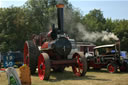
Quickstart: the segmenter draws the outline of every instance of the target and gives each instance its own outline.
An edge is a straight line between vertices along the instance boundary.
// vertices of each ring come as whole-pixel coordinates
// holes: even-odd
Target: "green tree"
[[[114,23],[116,26],[114,30],[114,32],[117,36],[118,35],[119,38],[121,42],[121,49],[124,50],[128,51],[127,46],[128,48],[128,20],[123,20],[125,19],[121,20],[115,20]]]
[[[111,18],[109,20],[107,17],[105,25],[105,30],[108,32],[113,32],[115,28],[115,24],[113,22]]]
[[[29,10],[31,14],[28,16],[32,16],[35,21],[33,22],[37,22],[39,26],[38,26],[40,30],[44,31],[48,30],[46,28],[48,27],[49,21],[49,7],[50,9],[49,3],[48,5],[49,0],[29,0],[26,2],[26,6],[25,6],[27,10],[28,8],[28,12]]]
[[[19,50],[23,51],[23,46],[25,41],[31,38],[32,34],[39,34],[41,32],[48,32],[48,28],[49,24],[54,23],[56,24],[56,22],[51,22],[52,20],[56,20],[56,9],[55,4],[56,6],[57,2],[56,0],[28,0],[24,6],[20,7],[14,7],[12,6],[8,8],[0,8],[0,51],[2,51],[6,52],[10,50],[14,51]],[[68,0],[64,0],[65,6],[66,8],[70,8],[72,6],[68,4]]]
[[[93,10],[91,10],[88,14],[83,17],[82,23],[85,25],[86,25],[86,29],[90,31],[97,31],[102,32],[100,31],[105,30],[105,26],[104,26],[106,21],[104,17],[102,12],[100,11],[102,10],[95,9]]]
[[[1,40],[0,38],[1,42],[0,40],[1,43],[0,50],[6,51],[9,50],[21,50],[22,48],[21,46],[24,41],[25,35],[23,35],[24,33],[25,28],[25,24],[24,19],[25,21],[24,12],[21,8],[15,7],[11,7],[9,8],[4,8],[1,10],[0,21],[1,24],[0,25],[1,31],[0,33],[1,37],[0,35]]]

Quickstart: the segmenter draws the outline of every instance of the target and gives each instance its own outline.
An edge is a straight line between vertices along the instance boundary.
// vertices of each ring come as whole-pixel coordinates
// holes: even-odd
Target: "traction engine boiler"
[[[30,41],[26,41],[24,45],[24,64],[27,64],[30,68],[31,74],[34,74],[36,70],[37,65],[38,67],[38,74],[40,79],[43,80],[48,80],[50,76],[50,72],[52,68],[54,72],[63,72],[65,67],[73,66],[72,67],[72,69],[75,75],[78,76],[84,76],[86,74],[87,68],[87,63],[86,58],[85,58],[83,53],[79,52],[77,52],[73,53],[72,58],[73,59],[68,59],[68,55],[69,55],[72,49],[72,45],[70,41],[64,33],[63,26],[64,28],[63,23],[64,15],[63,10],[64,6],[63,4],[60,4],[56,5],[57,9],[58,25],[58,29],[55,29],[55,27],[53,24],[52,29],[50,32],[48,32],[47,36],[43,35],[34,36],[32,40]]]

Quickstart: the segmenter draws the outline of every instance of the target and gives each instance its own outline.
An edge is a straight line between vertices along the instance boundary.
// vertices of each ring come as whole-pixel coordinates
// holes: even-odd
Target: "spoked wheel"
[[[24,45],[24,64],[27,64],[30,68],[31,74],[34,74],[36,70],[37,63],[38,55],[39,57],[39,52],[38,48],[34,45],[33,41],[26,41]]]
[[[49,57],[47,53],[41,53],[39,57],[38,58],[38,73],[40,80],[48,80],[49,79],[51,66],[50,65],[50,61]]]
[[[26,42],[24,46],[24,64],[27,64],[29,67],[29,53],[28,50],[29,52],[28,47],[28,43]]]
[[[77,60],[77,64],[73,66],[72,65],[72,69],[75,75],[78,76],[84,76],[86,74],[87,70],[87,62],[85,57],[83,57],[85,56],[79,53],[76,53],[72,56],[74,57],[72,58]]]
[[[124,63],[120,66],[120,72],[127,72],[128,68],[127,69],[127,65],[128,64]]]
[[[108,72],[112,73],[116,73],[117,71],[117,66],[115,64],[111,63],[107,65],[107,68]]]

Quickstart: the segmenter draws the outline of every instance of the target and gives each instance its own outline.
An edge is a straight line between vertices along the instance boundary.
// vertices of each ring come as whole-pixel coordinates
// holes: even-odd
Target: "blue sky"
[[[120,19],[128,19],[128,0],[69,0],[75,8],[79,8],[82,12],[83,15],[89,13],[89,11],[95,9],[93,8],[97,9],[100,9],[102,11],[105,18]],[[0,7],[8,7],[12,5],[17,6],[21,6],[28,0],[0,0]]]

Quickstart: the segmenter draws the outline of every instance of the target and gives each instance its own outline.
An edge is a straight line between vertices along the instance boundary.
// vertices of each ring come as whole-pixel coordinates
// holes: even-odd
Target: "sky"
[[[116,19],[128,19],[128,0],[69,0],[69,2],[74,6],[72,7],[77,8],[81,10],[82,14],[83,15],[88,14],[90,10],[96,9],[100,9],[102,12],[105,18],[112,18],[113,20]],[[21,6],[28,0],[0,0],[0,7],[8,7],[12,5],[17,6]]]

